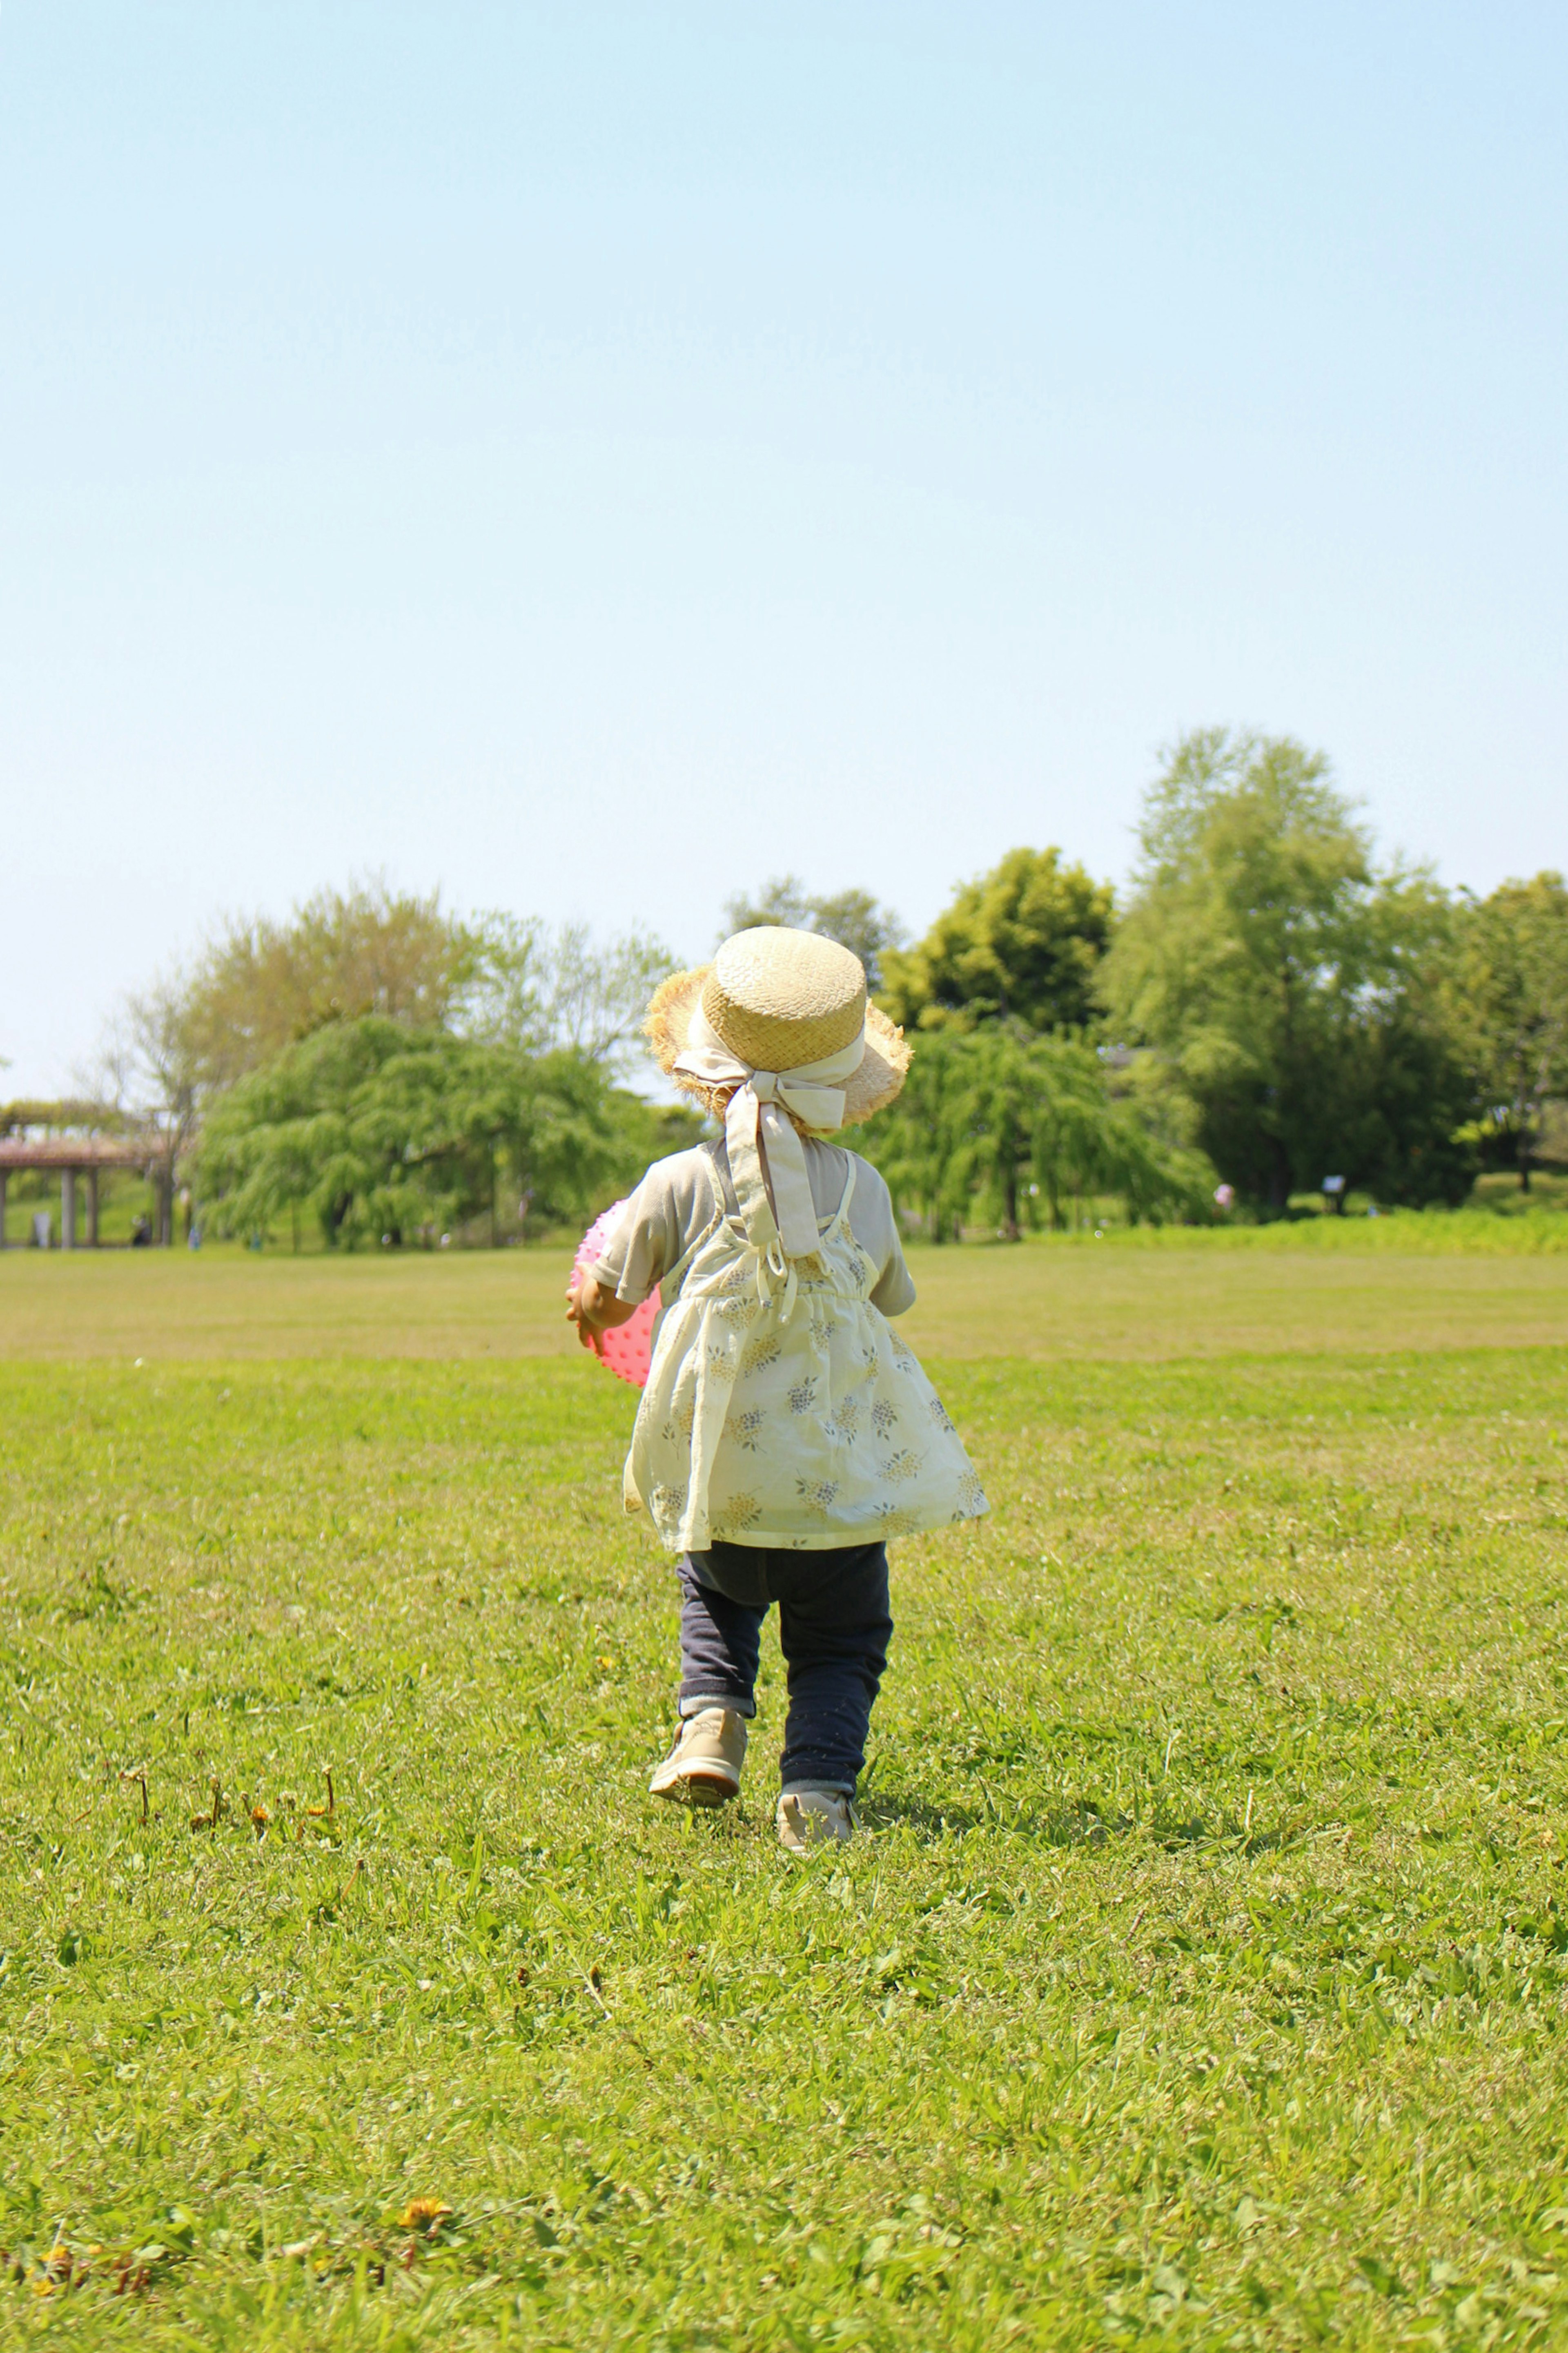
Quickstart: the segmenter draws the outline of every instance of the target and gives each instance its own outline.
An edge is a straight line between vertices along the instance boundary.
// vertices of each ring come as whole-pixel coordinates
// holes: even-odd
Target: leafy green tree
[[[1454,967],[1453,1011],[1476,1071],[1483,1109],[1477,1134],[1500,1141],[1517,1166],[1521,1189],[1528,1190],[1550,1101],[1568,1094],[1568,886],[1561,874],[1547,870],[1530,880],[1506,881],[1484,899],[1468,899],[1459,923],[1459,954]]]
[[[1395,1199],[1462,1198],[1474,1159],[1456,1139],[1471,1099],[1458,1044],[1439,1017],[1437,976],[1451,939],[1451,907],[1426,872],[1398,868],[1374,872],[1368,836],[1331,779],[1326,759],[1291,741],[1207,730],[1181,742],[1147,797],[1134,892],[1100,975],[1100,991],[1121,1037],[1148,1043],[1168,1058],[1196,1108],[1196,1140],[1243,1196],[1283,1210],[1292,1191],[1335,1172]]]
[[[1130,1103],[1113,1099],[1107,1065],[1092,1047],[1072,1038],[1045,1038],[994,1023],[974,1032],[939,1031],[919,1040],[904,1090],[894,1105],[866,1126],[865,1145],[900,1205],[919,1212],[936,1240],[960,1232],[966,1214],[982,1203],[1010,1238],[1037,1219],[1041,1202],[1055,1227],[1066,1225],[1065,1200],[1108,1193],[1121,1196],[1131,1219],[1201,1213],[1214,1173],[1198,1155],[1163,1145],[1151,1134]]]
[[[653,934],[637,930],[600,944],[582,923],[564,923],[553,933],[541,922],[496,912],[479,917],[469,931],[465,977],[452,1025],[463,1032],[536,1054],[564,1050],[610,1066],[626,1060],[654,989],[678,961]]]
[[[866,892],[855,890],[816,897],[809,895],[799,877],[789,875],[771,881],[756,897],[740,893],[725,903],[725,936],[748,928],[773,925],[816,932],[852,950],[867,972],[868,989],[875,996],[882,983],[883,958],[902,941],[903,931],[897,916]]]
[[[580,1216],[637,1169],[624,1111],[597,1065],[566,1051],[532,1059],[510,1048],[370,1015],[321,1028],[233,1085],[215,1103],[201,1136],[198,1180],[228,1230],[262,1231],[285,1209],[313,1213],[328,1245],[352,1247],[386,1236],[396,1243],[488,1217],[494,1239],[502,1189],[528,1198],[537,1211]]]
[[[226,1085],[319,1029],[374,1014],[418,1029],[446,1025],[467,976],[473,944],[468,930],[442,909],[437,899],[395,893],[381,880],[354,884],[347,891],[322,890],[282,923],[265,917],[232,919],[222,927],[179,985],[179,1024],[203,1090]]]
[[[934,1040],[916,1050],[902,1090],[895,1103],[855,1133],[854,1145],[880,1169],[899,1207],[921,1217],[934,1241],[959,1238],[973,1196],[976,1176],[972,1118],[968,1108],[969,1077],[961,1054],[951,1050],[956,1040]]]
[[[993,871],[962,887],[917,947],[884,957],[880,1003],[905,1028],[968,1029],[991,1022],[1016,1021],[1037,1031],[1085,1026],[1097,1014],[1094,977],[1110,942],[1114,896],[1109,885],[1096,883],[1081,866],[1064,864],[1058,849],[1012,850]]]

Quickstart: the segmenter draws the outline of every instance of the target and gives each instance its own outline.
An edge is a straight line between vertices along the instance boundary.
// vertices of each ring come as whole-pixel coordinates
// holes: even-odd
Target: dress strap
[[[835,1227],[847,1220],[855,1186],[857,1164],[857,1155],[852,1152],[847,1151],[847,1173],[840,1201],[832,1222]]]
[[[676,1297],[695,1255],[728,1215],[727,1205],[713,1156],[713,1147],[710,1145],[703,1152],[703,1161],[710,1191],[710,1212],[707,1220],[680,1258],[661,1278],[660,1297],[667,1304]]]

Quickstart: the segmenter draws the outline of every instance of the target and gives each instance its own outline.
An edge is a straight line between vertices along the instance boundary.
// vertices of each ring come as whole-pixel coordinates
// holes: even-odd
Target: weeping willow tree
[[[985,1213],[1012,1239],[1044,1214],[1054,1228],[1066,1227],[1068,1202],[1109,1194],[1121,1198],[1131,1221],[1202,1214],[1214,1175],[1199,1155],[1168,1145],[1151,1134],[1129,1105],[1113,1099],[1102,1057],[1080,1040],[994,1026],[966,1034],[941,1032],[920,1039],[904,1092],[856,1140],[883,1173],[900,1208],[918,1212],[935,1240],[958,1236],[967,1218]]]
[[[369,1015],[322,1028],[239,1081],[218,1100],[204,1128],[196,1166],[198,1180],[221,1230],[264,1234],[280,1215],[305,1210],[315,1218],[328,1247],[409,1242],[436,1229],[488,1225],[490,1240],[500,1239],[501,1194],[525,1199],[535,1217],[579,1219],[637,1174],[657,1146],[658,1114],[610,1083],[596,1063],[565,1051],[531,1058],[515,1048]]]

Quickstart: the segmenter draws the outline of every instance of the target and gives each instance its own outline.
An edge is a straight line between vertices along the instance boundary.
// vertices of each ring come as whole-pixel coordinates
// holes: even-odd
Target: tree
[[[498,1236],[501,1187],[557,1215],[581,1216],[628,1170],[628,1122],[602,1071],[581,1056],[563,1051],[535,1059],[510,1048],[370,1015],[318,1029],[236,1083],[214,1103],[201,1139],[199,1176],[228,1230],[262,1231],[286,1208],[312,1212],[329,1246],[411,1240],[420,1232],[488,1219],[492,1240]]]
[[[893,1103],[856,1132],[855,1145],[882,1172],[898,1206],[921,1218],[933,1241],[960,1238],[975,1187],[973,1140],[968,1105],[968,1076],[961,1055],[951,1050],[952,1041],[932,1041],[915,1051],[902,1090]]]
[[[875,996],[882,986],[884,956],[900,944],[904,934],[898,917],[864,891],[851,890],[824,896],[809,897],[800,878],[788,875],[772,880],[755,899],[741,893],[728,901],[724,912],[727,935],[749,928],[774,925],[816,932],[852,950],[866,969],[868,991]]]
[[[1397,867],[1374,873],[1368,836],[1331,779],[1327,760],[1293,742],[1207,729],[1177,745],[1147,797],[1134,893],[1099,976],[1102,997],[1122,1038],[1148,1042],[1168,1059],[1195,1105],[1197,1141],[1242,1195],[1282,1211],[1294,1189],[1336,1172],[1396,1199],[1459,1198],[1469,1186],[1472,1161],[1456,1139],[1470,1097],[1462,1060],[1437,1012],[1436,976],[1451,930],[1451,909],[1426,872]]]
[[[654,935],[637,929],[599,946],[583,923],[563,923],[553,934],[542,922],[493,912],[479,918],[470,932],[465,976],[454,1023],[462,1032],[536,1053],[564,1050],[609,1065],[622,1061],[637,1036],[650,995],[678,962]]]
[[[275,1152],[248,1145],[240,1190],[259,1217],[265,1198],[299,1206],[301,1140],[289,1091],[316,1089],[310,1118],[325,1118],[333,1084],[355,1091],[357,1174],[342,1197],[361,1206],[340,1213],[312,1178],[305,1187],[331,1234],[358,1235],[384,1212],[382,1230],[401,1229],[405,1219],[393,1210],[410,1187],[450,1222],[468,1198],[454,1132],[437,1147],[413,1139],[415,1177],[372,1177],[364,1058],[370,1056],[385,1108],[395,1084],[413,1089],[407,1110],[462,1127],[471,1113],[510,1151],[524,1193],[542,1215],[552,1199],[574,1205],[604,1163],[604,1135],[614,1132],[617,1167],[647,1124],[608,1084],[655,983],[674,962],[656,940],[637,933],[600,948],[582,924],[559,930],[496,914],[468,925],[444,913],[437,899],[399,895],[375,881],[318,893],[284,922],[237,918],[222,926],[189,970],[173,972],[124,1006],[104,1057],[116,1102],[153,1124],[160,1139],[162,1216],[166,1240],[177,1168],[203,1124],[215,1120],[224,1149],[205,1155],[204,1168],[234,1176],[230,1147],[243,1128],[288,1127]],[[457,1098],[480,1070],[431,1041],[496,1050],[489,1070],[531,1066],[528,1121],[488,1126],[475,1102],[459,1116]],[[231,1092],[275,1070],[277,1085],[245,1091],[231,1118],[218,1113]],[[567,1186],[562,1175],[573,1136],[582,1150],[583,1185]],[[525,1175],[521,1156],[524,1129],[549,1168]],[[400,1063],[393,1051],[394,1035],[414,1041]],[[312,1054],[297,1050],[329,1037]]]
[[[1082,1027],[1095,1018],[1095,976],[1110,937],[1114,893],[1077,865],[1064,865],[1058,849],[1011,851],[994,871],[963,886],[918,946],[885,956],[879,1002],[904,1027],[973,1029],[989,1022],[1016,1021],[1036,1031]]]
[[[422,1029],[446,1023],[468,974],[474,944],[468,929],[442,910],[438,898],[394,893],[383,880],[319,892],[282,923],[267,917],[230,919],[211,940],[184,983],[181,1019],[203,1086],[225,1086],[318,1029],[373,1014]]]
[[[145,1129],[153,1142],[153,1168],[158,1219],[158,1240],[165,1247],[173,1240],[174,1197],[179,1167],[196,1133],[204,1092],[201,1047],[192,1018],[189,979],[176,968],[161,976],[143,991],[128,996],[110,1027],[100,1058],[99,1088],[109,1098],[116,1115]]]
[[[1454,1009],[1477,1073],[1484,1113],[1477,1132],[1503,1140],[1517,1166],[1521,1189],[1528,1190],[1550,1100],[1568,1093],[1568,886],[1560,873],[1547,871],[1528,881],[1507,881],[1485,899],[1467,898],[1459,926],[1459,954],[1455,969]]]
[[[1042,1038],[1013,1027],[991,1024],[976,1031],[939,1031],[919,1042],[903,1092],[894,1104],[867,1125],[864,1145],[900,1204],[920,1212],[936,1239],[961,1230],[965,1212],[983,1202],[1010,1239],[1038,1218],[1035,1204],[1042,1198],[1053,1227],[1065,1226],[1064,1199],[1086,1194],[1119,1194],[1132,1219],[1200,1213],[1214,1172],[1198,1155],[1164,1145],[1150,1134],[1131,1106],[1112,1098],[1107,1064],[1092,1047],[1068,1037]]]

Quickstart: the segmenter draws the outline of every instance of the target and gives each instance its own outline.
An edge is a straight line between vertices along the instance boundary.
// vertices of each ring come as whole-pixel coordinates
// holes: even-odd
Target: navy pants
[[[682,1584],[680,1713],[685,1716],[715,1703],[752,1717],[763,1621],[772,1603],[778,1603],[780,1640],[787,1673],[788,1710],[780,1775],[784,1785],[812,1784],[853,1795],[892,1631],[886,1547],[880,1543],[808,1552],[722,1543],[682,1557],[678,1571]]]

